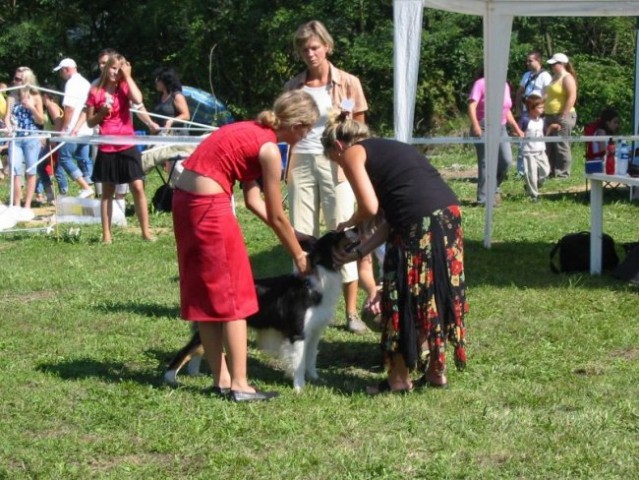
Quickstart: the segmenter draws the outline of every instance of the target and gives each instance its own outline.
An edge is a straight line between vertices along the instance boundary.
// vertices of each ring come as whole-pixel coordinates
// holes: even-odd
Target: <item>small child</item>
[[[596,130],[594,131],[593,136],[605,136],[609,137],[618,133],[621,124],[620,115],[616,109],[608,107],[604,109],[601,113],[598,121]],[[593,142],[590,146],[594,160],[604,161],[606,152],[607,141],[602,141],[600,142]]]
[[[525,102],[527,107],[528,114],[528,118],[523,120],[520,126],[525,133],[525,138],[522,146],[526,186],[525,187],[527,192],[531,197],[533,201],[539,201],[539,189],[550,173],[550,167],[546,152],[546,147],[545,142],[533,139],[544,136],[544,121],[542,117],[544,110],[544,102],[541,96],[533,94],[528,96]]]
[[[51,176],[55,173],[55,176],[60,194],[66,195],[68,188],[68,181],[65,172],[58,161],[58,155],[55,151],[50,157],[38,164],[37,168],[38,180],[36,187],[36,199],[42,204],[52,204],[55,200],[55,195],[52,186]],[[64,111],[59,102],[59,97],[53,93],[53,86],[47,85],[41,94],[43,102],[44,112],[44,130],[48,132],[60,130],[63,120]],[[51,144],[49,140],[45,141],[39,157],[44,157],[47,153],[51,151]]]

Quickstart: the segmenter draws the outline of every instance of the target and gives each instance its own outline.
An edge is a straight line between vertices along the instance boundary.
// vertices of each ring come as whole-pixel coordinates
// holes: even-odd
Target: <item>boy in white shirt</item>
[[[525,188],[527,192],[531,197],[533,201],[539,201],[539,189],[550,173],[550,165],[545,151],[546,146],[544,141],[535,140],[535,138],[539,138],[544,136],[544,121],[542,117],[544,110],[544,101],[542,97],[535,94],[528,96],[525,102],[527,107],[527,117],[522,118],[520,127],[525,133],[525,138],[522,144],[522,148],[524,172],[526,184]]]
[[[515,117],[523,121],[527,118],[527,108],[525,104],[526,98],[530,95],[538,95],[543,97],[545,89],[552,81],[552,75],[542,68],[543,60],[541,53],[538,51],[532,51],[527,54],[526,63],[528,71],[523,75],[515,95]],[[517,161],[517,169],[518,175],[524,175],[522,151],[520,145]]]

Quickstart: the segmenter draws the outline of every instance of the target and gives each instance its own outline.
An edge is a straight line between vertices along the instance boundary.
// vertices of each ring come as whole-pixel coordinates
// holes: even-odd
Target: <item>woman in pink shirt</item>
[[[483,137],[485,114],[485,81],[482,70],[479,77],[474,83],[468,99],[468,113],[471,123],[471,136],[478,137]],[[474,145],[477,153],[478,169],[477,200],[478,205],[486,205],[486,171],[485,146],[482,142]],[[497,173],[497,189],[495,193],[495,204],[499,203],[498,188],[505,178],[508,169],[512,162],[512,153],[510,143],[502,142],[499,149]],[[505,84],[501,123],[502,127],[502,136],[506,134],[506,124],[510,125],[517,135],[523,138],[524,134],[519,127],[511,111],[512,102],[509,85]]]
[[[120,54],[112,54],[109,58],[96,85],[91,88],[87,102],[87,123],[91,128],[99,124],[101,134],[105,136],[134,136],[134,130],[129,105],[142,103],[142,94],[131,75],[131,64]],[[116,185],[127,183],[133,196],[136,213],[144,240],[152,240],[149,224],[147,201],[144,190],[143,178],[144,174],[139,151],[135,145],[100,144],[91,180],[102,183],[101,212],[103,235],[103,243],[112,243],[111,225],[113,201]]]

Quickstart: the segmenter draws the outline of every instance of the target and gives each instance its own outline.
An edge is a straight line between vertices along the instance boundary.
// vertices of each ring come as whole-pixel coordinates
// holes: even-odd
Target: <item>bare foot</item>
[[[447,388],[448,385],[446,375],[439,375],[432,373],[426,373],[420,378],[415,382],[417,386],[421,387],[440,388]]]

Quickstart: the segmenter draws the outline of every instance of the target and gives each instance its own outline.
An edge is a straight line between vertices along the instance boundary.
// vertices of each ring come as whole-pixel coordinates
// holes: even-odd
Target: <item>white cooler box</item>
[[[85,199],[74,197],[63,197],[58,199],[56,209],[56,218],[58,223],[80,223],[84,224],[91,223],[101,223],[100,208],[100,199]],[[123,200],[119,201],[114,200],[113,206],[112,225],[126,226],[125,205]]]

